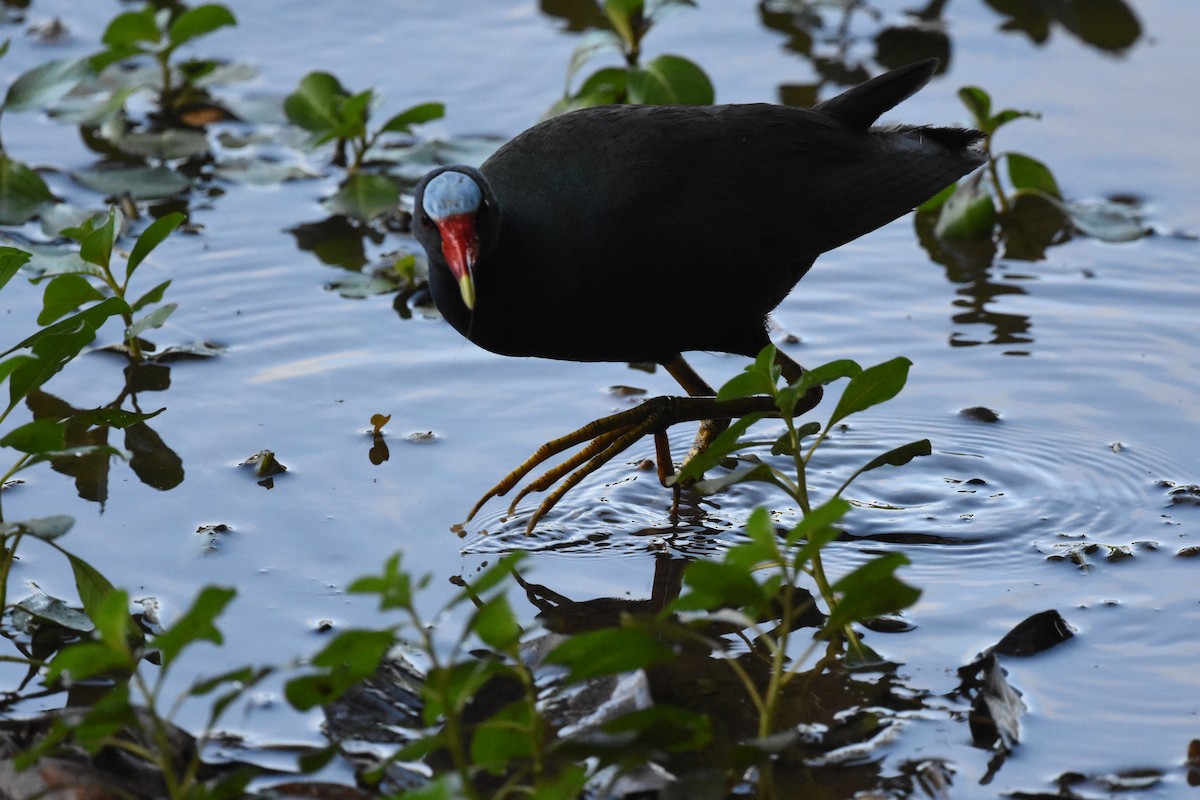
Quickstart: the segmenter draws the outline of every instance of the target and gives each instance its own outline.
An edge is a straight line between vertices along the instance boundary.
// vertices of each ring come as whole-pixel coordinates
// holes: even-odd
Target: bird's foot
[[[752,413],[777,414],[773,399],[766,396],[745,397],[727,401],[718,401],[713,397],[660,396],[646,400],[637,407],[593,421],[566,435],[543,444],[527,459],[490,489],[475,505],[468,515],[468,521],[493,497],[503,496],[530,473],[552,458],[580,445],[584,445],[580,450],[532,480],[516,494],[509,506],[509,514],[514,514],[518,503],[528,494],[554,488],[533,513],[526,526],[527,536],[564,495],[589,475],[648,434],[655,435],[660,480],[666,485],[674,470],[665,435],[668,428],[680,422],[703,421],[689,457],[703,450],[728,424],[728,420]],[[818,386],[797,405],[797,414],[810,410],[821,399]],[[678,485],[673,488],[678,503]]]

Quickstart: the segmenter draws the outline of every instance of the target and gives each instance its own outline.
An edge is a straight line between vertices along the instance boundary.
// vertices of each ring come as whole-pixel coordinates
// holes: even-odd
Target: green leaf
[[[311,666],[322,669],[319,673],[294,679],[286,683],[285,694],[289,703],[298,710],[307,710],[335,699],[348,689],[373,675],[395,640],[392,630],[350,630],[339,634],[311,659]]]
[[[80,256],[84,261],[106,269],[109,265],[115,238],[115,210],[110,209],[106,221],[85,237],[81,243]]]
[[[148,305],[161,301],[167,289],[171,283],[171,279],[159,284],[138,298],[131,306],[131,310],[134,314]]]
[[[331,213],[344,215],[362,221],[369,221],[394,209],[398,203],[399,193],[399,185],[396,180],[384,175],[364,173],[360,172],[349,176],[342,185],[337,193],[324,201],[324,205]]]
[[[10,431],[0,439],[0,446],[10,447],[24,453],[37,453],[62,450],[66,445],[66,429],[63,423],[50,419],[35,419]]]
[[[497,711],[477,727],[470,744],[470,760],[472,765],[494,774],[500,774],[506,771],[510,764],[532,758],[535,743],[532,739],[535,710],[526,703],[517,702]]]
[[[427,724],[434,725],[450,716],[460,716],[463,710],[485,684],[494,677],[503,676],[511,681],[511,669],[495,659],[461,661],[446,667],[430,669],[422,689],[422,697],[425,703],[423,717]]]
[[[473,616],[469,624],[470,629],[488,645],[498,651],[506,651],[518,642],[522,633],[522,629],[506,598],[502,595],[491,599],[482,605]]]
[[[909,559],[901,553],[890,553],[876,558],[864,564],[835,583],[832,589],[841,596],[826,622],[825,631],[832,632],[847,625],[884,614],[896,612],[914,604],[920,596],[920,590],[906,584],[895,576],[895,571],[900,567],[909,563]]]
[[[801,519],[786,535],[787,544],[791,546],[800,541],[806,542],[796,554],[793,563],[797,570],[812,560],[814,554],[830,542],[838,538],[842,532],[835,526],[851,508],[851,504],[838,496],[814,508]]]
[[[604,723],[602,729],[606,734],[614,735],[628,753],[646,758],[652,753],[664,751],[684,752],[700,748],[711,739],[711,724],[709,715],[669,706],[653,706],[631,712]]]
[[[672,605],[672,609],[680,611],[689,610],[702,610],[709,611],[723,608],[750,609],[747,613],[753,614],[764,606],[768,599],[761,588],[744,566],[730,563],[701,560],[690,563],[683,573],[683,580],[686,590]]]
[[[339,109],[340,125],[332,132],[338,137],[352,139],[363,139],[366,134],[366,126],[370,108],[373,98],[373,91],[369,89],[353,95],[345,100]]]
[[[88,708],[82,719],[72,726],[71,735],[74,741],[90,753],[97,753],[105,744],[111,744],[114,738],[123,730],[136,730],[139,723],[134,705],[130,702],[128,682],[121,682],[105,693]]]
[[[82,311],[77,314],[38,331],[0,355],[2,357],[25,347],[34,347],[37,354],[36,346],[43,339],[74,330],[82,325],[88,325],[95,329],[99,328],[109,317],[129,312],[129,306],[119,298],[112,297]]]
[[[159,328],[164,324],[166,320],[177,308],[177,303],[167,303],[157,308],[128,327],[125,332],[125,341],[130,341],[139,336],[147,330]]]
[[[200,130],[176,128],[169,128],[161,131],[150,131],[134,130],[117,135],[110,140],[115,147],[125,154],[153,160],[167,160],[187,158],[208,154],[212,149],[206,134]]]
[[[133,669],[133,663],[129,656],[100,642],[84,642],[67,647],[57,655],[51,663],[46,676],[47,683],[51,683],[67,677],[73,683],[111,672],[127,673]]]
[[[1010,152],[1005,155],[1006,159],[1010,181],[1015,188],[1039,191],[1061,199],[1061,193],[1057,183],[1050,169],[1041,162],[1023,154]]]
[[[886,362],[867,368],[852,378],[843,393],[827,425],[832,427],[847,417],[895,397],[904,386],[912,361],[903,357],[899,357]]]
[[[713,468],[722,460],[739,449],[738,441],[747,429],[763,417],[763,413],[751,413],[737,419],[702,451],[690,458],[680,469],[676,477],[677,481],[693,481],[701,479],[708,470]]]
[[[39,214],[46,205],[55,202],[55,198],[41,177],[26,165],[10,158],[0,149],[0,225],[20,225]]]
[[[861,368],[856,362],[846,359],[840,359],[805,371],[797,381],[778,390],[776,403],[782,415],[788,417],[795,417],[795,409],[798,402],[814,387],[827,385],[833,381],[845,378],[853,378],[861,372]]]
[[[745,367],[742,373],[736,375],[728,381],[718,390],[717,400],[721,401],[760,395],[770,395],[774,391],[780,370],[774,363],[776,348],[769,344],[758,354],[753,362]]]
[[[761,506],[754,509],[747,521],[745,530],[748,541],[737,544],[726,552],[723,562],[739,567],[748,572],[761,564],[777,564],[781,558],[776,527],[767,508]]]
[[[33,346],[33,359],[22,362],[9,375],[10,402],[5,415],[24,397],[41,386],[73,359],[89,343],[95,338],[96,329],[86,322],[80,322],[76,326],[48,333],[52,328],[43,329]]]
[[[1021,118],[1040,119],[1041,115],[1036,112],[1007,109],[996,114],[992,119],[992,124],[994,130],[1007,123]]]
[[[117,48],[130,48],[141,51],[139,44],[143,42],[158,42],[161,37],[152,6],[148,5],[142,11],[121,13],[110,22],[101,39],[102,43]]]
[[[649,632],[638,628],[609,628],[576,634],[553,649],[547,656],[546,661],[568,667],[567,683],[573,683],[598,677],[626,672],[671,660],[675,657],[674,651]]]
[[[606,67],[598,70],[587,77],[574,97],[564,102],[569,107],[564,110],[623,102],[627,94],[628,73],[625,69],[614,67]]]
[[[223,644],[223,637],[213,622],[223,611],[236,594],[235,589],[215,586],[207,586],[202,589],[190,608],[168,629],[153,639],[153,645],[160,651],[162,666],[165,670],[173,663],[178,654],[190,644],[201,641],[208,641],[218,645]]]
[[[104,300],[106,296],[80,274],[65,274],[53,278],[47,285],[43,294],[43,308],[37,319],[37,324],[45,326],[57,320],[64,315],[75,311],[84,304]]]
[[[0,290],[4,287],[31,258],[31,253],[9,246],[0,246]]]
[[[921,439],[891,450],[872,459],[867,465],[862,468],[861,472],[869,471],[885,465],[896,466],[902,466],[910,462],[913,458],[930,455],[932,451],[930,441],[926,439]]]
[[[517,552],[505,555],[472,579],[469,586],[451,600],[447,607],[454,607],[466,600],[474,600],[491,589],[510,579],[514,569],[524,558],[524,553]]]
[[[941,207],[934,231],[937,237],[944,240],[975,241],[991,239],[996,222],[997,215],[994,203],[991,196],[981,182],[982,171],[960,183],[954,192]]]
[[[603,7],[604,12],[618,34],[624,42],[628,50],[636,49],[642,33],[642,20],[644,8],[644,0],[605,0]]]
[[[98,571],[87,562],[75,555],[62,551],[69,561],[73,571],[76,587],[85,611],[93,621],[100,625],[100,617],[103,613],[106,599],[118,593],[110,582]],[[127,597],[121,606],[127,619]]]
[[[44,108],[65,96],[83,80],[92,74],[89,59],[85,57],[71,59],[51,61],[34,68],[18,76],[9,87],[3,105],[4,111],[23,111],[38,108]]]
[[[703,70],[690,60],[678,56],[662,55],[649,62],[644,69],[630,68],[628,81],[629,101],[633,103],[664,105],[684,104],[691,105],[708,105],[713,103],[715,95],[711,82]]]
[[[400,568],[400,554],[394,554],[385,561],[383,574],[360,577],[350,584],[347,591],[356,594],[380,594],[380,610],[409,608],[412,603],[412,577]]]
[[[1124,204],[1107,201],[1075,201],[1061,206],[1073,225],[1084,233],[1105,242],[1115,243],[1131,241],[1145,236],[1149,230],[1139,217],[1136,209]]]
[[[71,178],[84,187],[108,196],[128,195],[137,200],[149,200],[165,198],[189,190],[191,183],[187,177],[168,167],[160,165],[151,167],[141,166],[126,167],[122,166],[79,170],[71,173]]]
[[[387,120],[380,129],[385,132],[409,132],[412,126],[444,117],[445,113],[445,107],[443,103],[431,102],[413,106]]]
[[[975,126],[986,133],[990,133],[995,129],[991,122],[991,99],[989,94],[981,88],[976,86],[965,86],[958,91],[958,96],[967,108],[971,115]]]
[[[703,495],[711,495],[723,490],[729,486],[749,482],[756,481],[770,484],[790,493],[790,489],[780,478],[770,466],[753,457],[747,457],[747,463],[723,475],[700,481],[694,484],[693,488]]]
[[[29,535],[47,542],[51,542],[68,532],[74,523],[74,519],[66,515],[53,515],[48,517],[31,519],[10,523],[0,523],[0,537],[6,537],[18,533]]]
[[[284,111],[290,121],[304,129],[317,134],[328,134],[341,126],[342,120],[339,111],[344,100],[349,97],[349,93],[344,89],[336,77],[326,72],[314,71],[302,78],[296,90],[285,98]]]
[[[599,53],[610,50],[617,53],[623,53],[622,41],[619,35],[607,30],[593,30],[584,34],[573,51],[566,71],[564,95],[570,95],[570,87],[575,77],[585,64]],[[604,72],[607,76],[602,79],[605,85],[617,86],[623,94],[626,81],[626,70],[614,67],[601,70],[588,79],[589,82]],[[588,89],[585,81],[585,86],[581,88],[578,94],[582,95],[596,88]]]
[[[184,11],[171,23],[168,33],[171,46],[175,47],[187,41],[210,33],[224,26],[233,26],[237,24],[234,16],[226,6],[215,4],[206,4]]]

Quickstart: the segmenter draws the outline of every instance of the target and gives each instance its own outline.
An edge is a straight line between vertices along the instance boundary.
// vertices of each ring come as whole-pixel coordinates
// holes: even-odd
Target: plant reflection
[[[1033,343],[1034,339],[1030,334],[1031,322],[1028,315],[1000,312],[988,307],[1003,296],[1026,294],[1025,288],[1015,284],[1000,282],[994,278],[996,245],[991,239],[954,242],[948,242],[936,236],[933,231],[936,213],[919,213],[915,219],[919,242],[933,261],[945,267],[947,279],[958,287],[953,305],[958,310],[952,317],[953,323],[973,326],[984,325],[991,329],[990,337],[969,337],[957,331],[952,334],[949,343],[953,347],[993,344],[1006,345]],[[1027,350],[1007,351],[1012,355],[1027,355]]]

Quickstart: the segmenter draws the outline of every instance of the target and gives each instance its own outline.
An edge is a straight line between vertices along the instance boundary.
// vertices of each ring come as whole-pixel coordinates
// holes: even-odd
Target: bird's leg
[[[681,422],[698,421],[702,423],[693,452],[701,451],[728,426],[729,420],[753,413],[778,414],[773,399],[764,395],[718,402],[712,390],[679,355],[663,364],[689,393],[695,392],[703,396],[678,397],[666,396],[651,398],[634,408],[596,420],[562,437],[548,442],[501,480],[478,501],[467,517],[472,519],[488,499],[505,494],[531,472],[552,458],[577,446],[587,444],[581,450],[541,475],[520,492],[510,508],[510,514],[520,500],[531,491],[542,491],[558,484],[533,513],[525,530],[529,534],[538,522],[566,493],[583,479],[647,434],[655,434],[660,476],[664,481],[674,469],[664,434],[670,427]],[[795,381],[803,372],[802,368],[789,358],[777,352],[777,361],[788,381]],[[814,387],[797,404],[794,414],[799,415],[812,409],[821,399],[821,387]]]

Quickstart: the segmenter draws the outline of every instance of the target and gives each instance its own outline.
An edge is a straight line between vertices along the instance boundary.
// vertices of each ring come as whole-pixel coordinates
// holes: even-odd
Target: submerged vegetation
[[[673,582],[658,608],[618,604],[599,613],[525,582],[520,554],[498,559],[431,615],[419,600],[430,578],[412,574],[399,554],[348,590],[378,598],[380,627],[341,631],[301,664],[246,665],[190,681],[178,697],[168,696],[168,679],[189,669],[184,655],[197,643],[223,643],[217,620],[236,595],[232,588],[208,586],[168,625],[149,608],[131,614],[131,597],[62,543],[75,521],[48,508],[42,517],[9,521],[0,505],[0,579],[4,634],[16,653],[0,657],[28,670],[24,684],[5,694],[10,708],[34,682],[47,695],[65,691],[86,699],[17,729],[23,752],[1,754],[25,770],[53,755],[98,765],[117,764],[105,789],[121,796],[241,798],[266,768],[205,761],[228,711],[277,669],[297,669],[285,697],[296,710],[323,709],[330,745],[300,753],[298,772],[312,776],[336,756],[353,764],[362,792],[412,798],[608,797],[623,780],[635,791],[656,792],[664,771],[697,789],[690,797],[794,797],[847,763],[834,756],[840,748],[875,746],[905,711],[921,706],[890,683],[895,667],[867,644],[865,632],[904,629],[903,613],[921,594],[896,574],[908,561],[900,552],[873,553],[838,577],[825,566],[832,543],[850,538],[846,489],[864,472],[903,465],[933,450],[924,437],[871,458],[824,497],[809,483],[823,447],[847,418],[893,399],[905,385],[911,362],[901,357],[866,368],[844,359],[812,369],[787,386],[769,348],[722,388],[718,399],[764,394],[774,401],[784,431],[764,442],[746,438],[763,415],[743,416],[680,474],[708,494],[755,481],[778,489],[780,504],[756,509],[718,558],[694,560]],[[144,411],[140,397],[168,389],[171,359],[221,357],[221,348],[206,341],[162,347],[149,340],[176,310],[169,279],[143,286],[141,266],[168,239],[189,230],[189,200],[220,181],[268,182],[312,177],[302,161],[315,148],[345,178],[323,203],[331,218],[291,228],[301,248],[356,272],[367,264],[361,243],[405,232],[395,201],[425,167],[449,155],[482,154],[489,142],[420,142],[413,129],[444,115],[440,102],[420,103],[375,123],[376,91],[350,91],[329,71],[311,71],[277,107],[291,127],[214,134],[210,127],[232,119],[257,124],[235,99],[216,96],[215,88],[247,74],[247,67],[208,59],[179,60],[179,48],[237,23],[232,11],[221,5],[150,4],[115,16],[92,58],[48,62],[11,82],[2,111],[41,112],[77,127],[102,163],[68,178],[105,201],[99,210],[61,203],[40,173],[0,149],[0,223],[13,229],[0,250],[0,287],[23,275],[42,291],[37,327],[15,343],[1,342],[0,377],[9,392],[0,423],[5,489],[42,464],[73,478],[79,495],[104,504],[110,467],[123,461],[148,485],[167,490],[183,479],[182,461],[147,424],[165,409]],[[993,111],[986,91],[968,86],[959,95],[988,140],[989,168],[922,210],[930,251],[955,253],[961,242],[1004,242],[1011,257],[1035,258],[1077,232],[1114,240],[1119,222],[1101,223],[1066,201],[1049,167],[1029,155],[992,151],[996,131],[1028,112]],[[678,55],[642,60],[643,39],[681,0],[605,0],[567,69],[566,90],[552,113],[603,102],[711,103],[714,89],[700,66]],[[1056,614],[1015,633],[962,672],[961,696],[972,704],[972,737],[1001,758],[1018,743],[1021,705],[995,659],[1037,652],[1071,635]],[[125,371],[122,391],[112,403],[78,408],[44,390],[53,376],[71,369],[103,330]],[[47,548],[69,561],[78,601],[37,592],[15,600],[10,579],[20,553],[33,545]],[[397,292],[401,314],[421,291],[420,259],[403,249],[377,271],[336,287],[350,296]],[[792,420],[792,411],[809,387],[846,382],[825,423]],[[171,724],[183,703],[207,702],[207,728],[185,733]],[[543,631],[524,627],[508,596],[520,590],[545,612]],[[619,53],[624,65],[601,68],[574,85],[585,63],[604,51]],[[275,134],[294,145],[285,164],[255,148]],[[914,765],[909,787],[948,778],[946,766]],[[656,700],[631,709],[611,699],[647,686]],[[393,707],[371,717],[368,690],[388,695]],[[436,626],[458,615],[468,620],[460,630],[434,637]],[[372,420],[377,448],[387,418]],[[125,432],[123,448],[108,442],[113,429]]]

